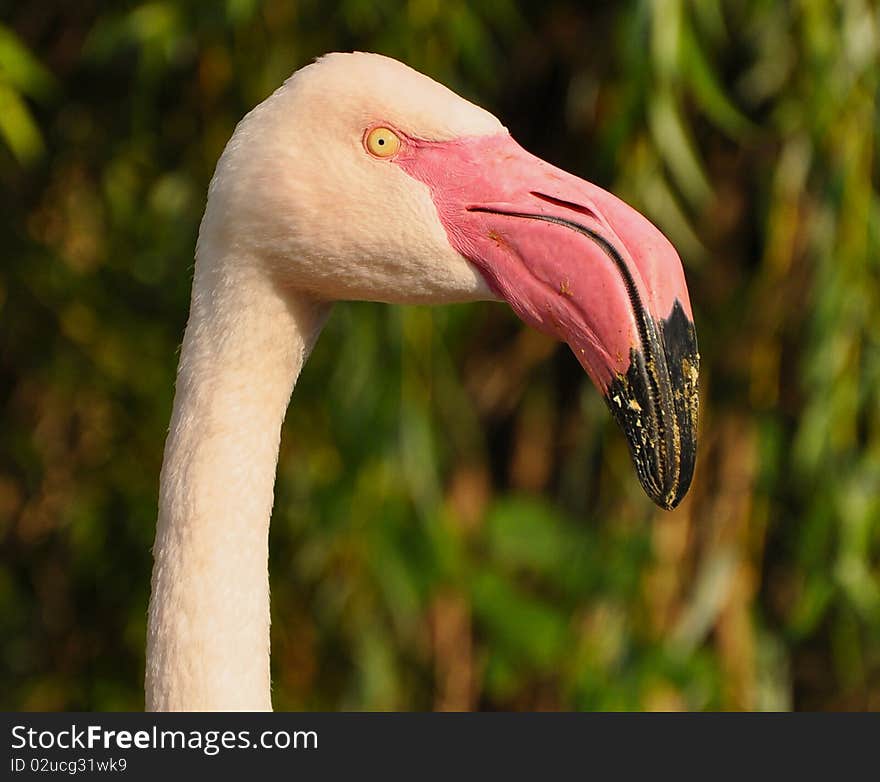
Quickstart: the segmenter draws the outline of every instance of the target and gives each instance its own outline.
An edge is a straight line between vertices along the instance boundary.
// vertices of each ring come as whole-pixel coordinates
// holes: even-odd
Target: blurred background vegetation
[[[238,119],[293,71],[327,50],[367,49],[402,59],[494,111],[529,150],[620,194],[652,218],[673,239],[685,262],[703,355],[701,441],[695,483],[688,499],[672,514],[654,509],[636,482],[623,438],[569,351],[524,327],[501,305],[412,308],[339,304],[301,379],[285,426],[271,535],[273,679],[276,709],[880,709],[880,206],[876,165],[880,18],[872,0],[631,0],[615,3],[435,0],[249,0],[107,3],[0,0],[0,445],[0,706],[7,709],[141,709],[144,636],[159,471],[179,345],[186,320],[195,237],[211,172]]]

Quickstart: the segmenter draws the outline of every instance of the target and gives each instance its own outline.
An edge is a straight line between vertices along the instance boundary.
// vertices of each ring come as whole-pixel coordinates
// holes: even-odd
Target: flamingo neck
[[[249,258],[223,258],[204,251],[200,242],[189,317],[179,363],[173,411],[163,460],[147,642],[146,703],[149,710],[271,710],[269,617],[268,536],[281,427],[293,386],[323,323],[328,306],[278,288]]]

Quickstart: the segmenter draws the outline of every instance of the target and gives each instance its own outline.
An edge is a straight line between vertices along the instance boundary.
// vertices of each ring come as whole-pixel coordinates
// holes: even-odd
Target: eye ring
[[[364,145],[367,151],[375,157],[382,158],[389,158],[396,154],[399,150],[401,145],[401,141],[398,135],[392,130],[385,126],[378,126],[370,129],[366,132],[364,139]]]

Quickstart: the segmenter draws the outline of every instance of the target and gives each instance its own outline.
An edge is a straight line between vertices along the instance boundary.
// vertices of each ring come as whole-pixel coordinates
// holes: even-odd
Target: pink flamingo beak
[[[407,139],[394,159],[408,174],[428,186],[452,246],[479,269],[490,287],[528,324],[567,343],[602,394],[627,438],[638,477],[647,494],[662,508],[672,509],[683,499],[692,479],[696,453],[699,357],[690,301],[679,256],[664,235],[643,216],[611,194],[526,152],[507,133],[439,142]]]

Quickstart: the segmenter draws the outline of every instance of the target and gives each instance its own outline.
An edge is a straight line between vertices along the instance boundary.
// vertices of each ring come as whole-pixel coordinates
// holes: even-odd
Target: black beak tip
[[[694,326],[677,300],[668,317],[652,324],[643,352],[632,349],[627,374],[618,376],[609,386],[605,395],[606,403],[626,436],[634,466],[640,482],[648,496],[661,508],[672,510],[682,501],[692,482],[696,458],[699,356]]]

